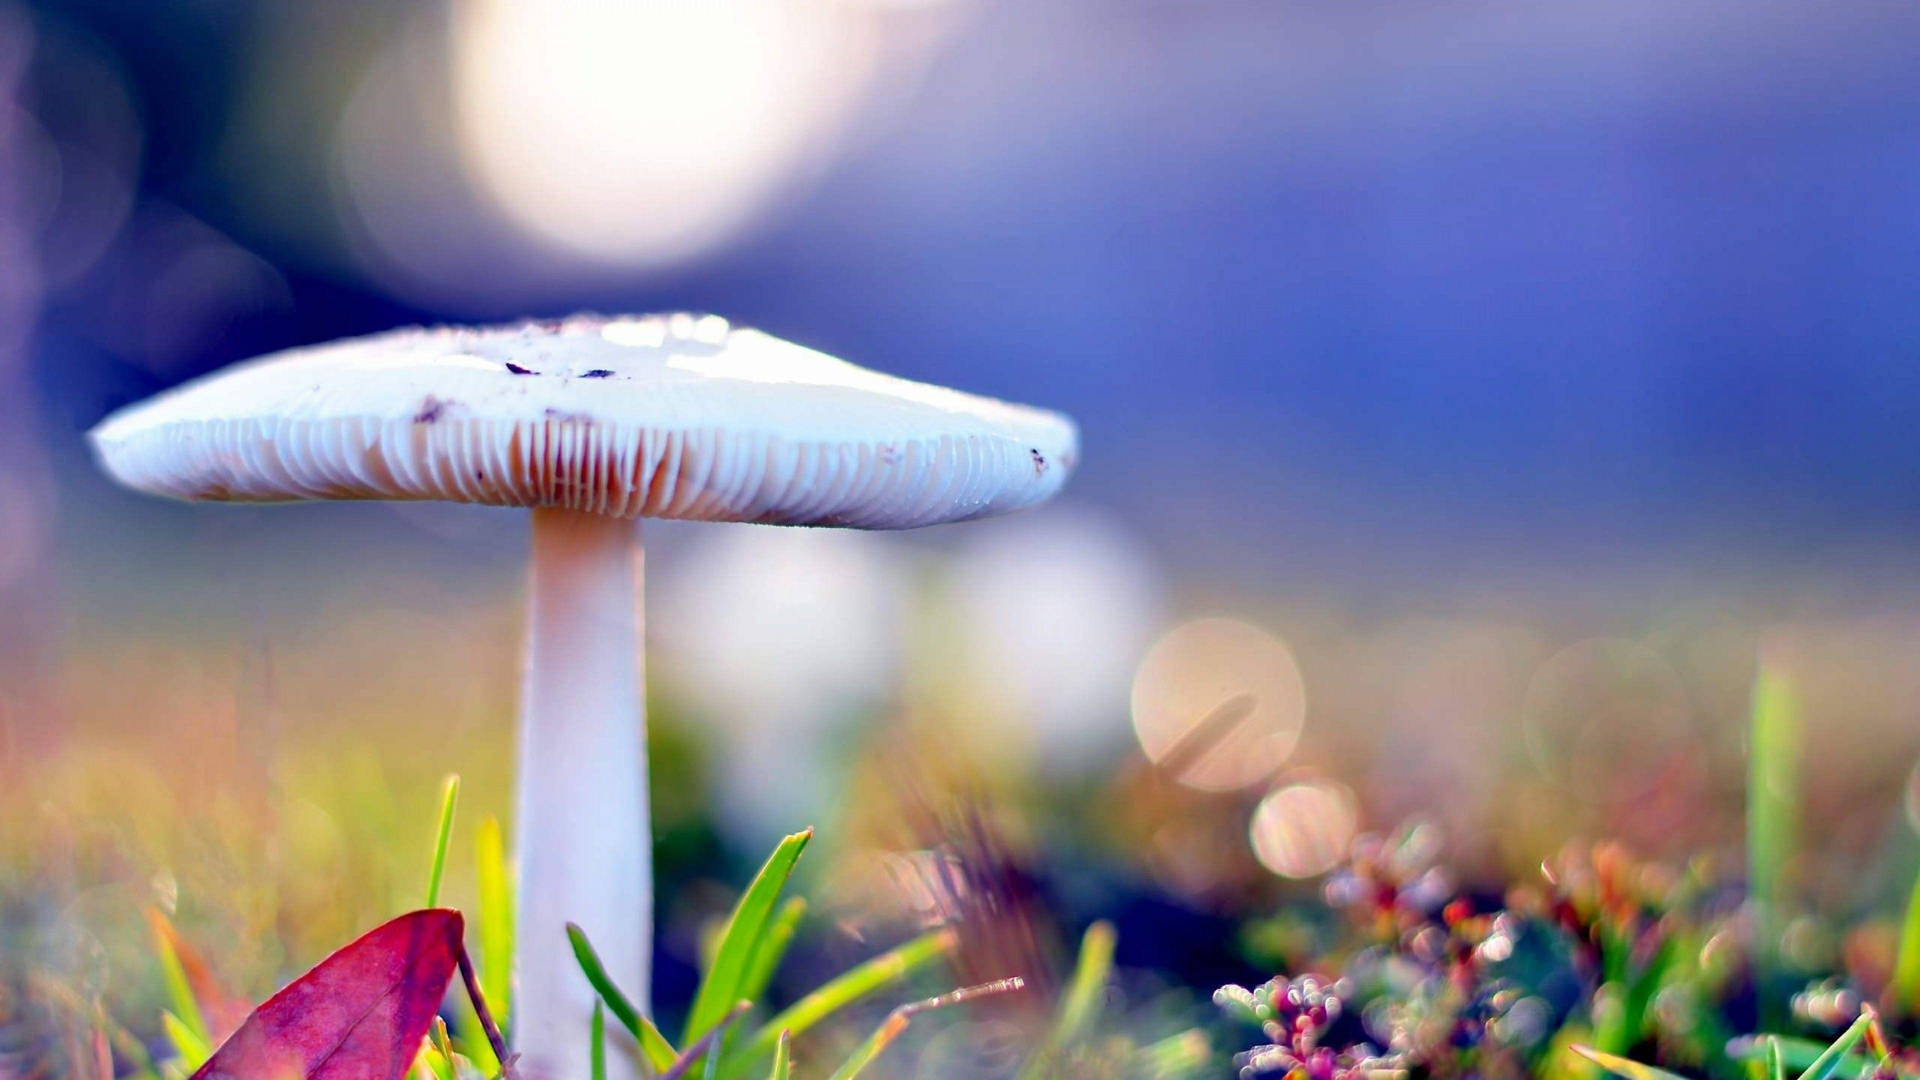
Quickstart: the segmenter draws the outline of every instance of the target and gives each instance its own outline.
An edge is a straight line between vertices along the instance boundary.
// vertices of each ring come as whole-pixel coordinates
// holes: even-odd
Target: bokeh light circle
[[[1314,877],[1334,868],[1345,856],[1359,825],[1354,796],[1343,786],[1327,781],[1306,781],[1279,788],[1264,797],[1253,812],[1248,833],[1256,857],[1263,866],[1279,876],[1296,879]]]
[[[455,119],[463,161],[477,185],[516,225],[570,253],[620,263],[658,263],[696,254],[736,232],[812,156],[832,143],[877,60],[872,26],[854,12],[819,3],[764,0],[688,3],[677,0],[465,0],[454,7],[453,76]]]
[[[1136,670],[1131,697],[1132,721],[1141,747],[1148,758],[1185,785],[1215,793],[1237,790],[1268,779],[1289,758],[1304,725],[1306,700],[1303,677],[1290,649],[1280,639],[1250,624],[1229,618],[1205,618],[1181,624],[1154,643]]]
[[[1614,804],[1639,798],[1676,775],[1670,770],[1700,753],[1701,741],[1680,675],[1662,657],[1643,645],[1619,638],[1591,638],[1566,647],[1541,664],[1529,682],[1521,709],[1527,751],[1537,769],[1557,788],[1587,803]]]

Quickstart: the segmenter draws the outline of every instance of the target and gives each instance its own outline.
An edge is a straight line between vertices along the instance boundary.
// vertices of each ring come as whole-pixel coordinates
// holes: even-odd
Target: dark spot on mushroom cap
[[[1046,459],[1037,448],[1029,448],[1036,476],[1043,474],[1047,466]]]
[[[535,371],[512,362],[505,362],[504,367],[511,373],[518,375],[529,375],[538,374]]]
[[[420,409],[413,418],[413,422],[417,424],[431,424],[439,420],[444,413],[447,403],[433,396],[429,395],[422,400]]]
[[[614,372],[608,369],[594,369],[584,373],[581,377],[584,378],[594,379],[607,378],[612,376]]]

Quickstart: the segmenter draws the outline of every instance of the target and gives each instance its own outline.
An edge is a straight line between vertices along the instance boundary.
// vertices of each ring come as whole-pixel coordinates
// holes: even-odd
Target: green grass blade
[[[819,987],[772,1018],[753,1035],[738,1057],[743,1066],[757,1062],[774,1049],[782,1033],[800,1035],[841,1008],[901,979],[941,958],[953,948],[956,940],[951,930],[941,930],[916,938],[850,969]]]
[[[433,1074],[444,1080],[460,1080],[460,1072],[446,1024],[440,1017],[434,1016],[430,1032],[430,1041],[437,1055],[424,1055]]]
[[[1141,1049],[1140,1056],[1145,1075],[1161,1080],[1180,1080],[1198,1075],[1209,1064],[1212,1052],[1210,1044],[1204,1032],[1196,1027],[1159,1040]]]
[[[912,1017],[922,1012],[946,1007],[984,996],[1018,990],[1024,986],[1024,981],[1017,977],[957,990],[947,994],[897,1007],[831,1076],[829,1080],[852,1080],[863,1072],[909,1024]]]
[[[1606,1019],[1595,1023],[1592,1042],[1595,1049],[1617,1055],[1625,1053],[1646,1035],[1652,1016],[1651,1003],[1661,986],[1678,950],[1676,940],[1669,936],[1660,942],[1652,956],[1636,967],[1635,962],[1635,945],[1623,939],[1612,950],[1614,971],[1610,979],[1621,1000],[1621,1007],[1609,1010]]]
[[[590,1028],[590,1060],[591,1080],[607,1080],[605,1036],[605,1010],[603,1002],[596,1000]]]
[[[498,820],[490,815],[480,821],[476,834],[477,906],[481,985],[491,1010],[500,1024],[508,1025],[510,1015],[511,975],[514,946],[511,883],[507,868],[503,838]]]
[[[502,938],[510,944],[511,918],[505,880],[503,847],[497,822],[490,816],[481,821],[476,839],[476,865],[479,885],[478,924],[481,954],[479,968],[481,987],[497,1023],[503,1020],[510,986],[511,944],[502,947]],[[458,774],[448,774],[443,784],[440,816],[428,889],[428,907],[436,906],[450,842],[460,783]],[[493,1046],[486,1037],[471,998],[460,1005],[462,1019],[459,1046],[482,1075],[492,1076],[501,1071]]]
[[[1074,973],[1062,1001],[1054,1032],[1062,1045],[1079,1036],[1097,1016],[1111,972],[1117,934],[1111,922],[1099,921],[1091,925],[1085,933]]]
[[[1877,1013],[1872,1013],[1869,1018],[1869,1023],[1864,1037],[1862,1050],[1865,1055],[1884,1064],[1886,1060],[1894,1056],[1894,1049],[1888,1042],[1879,1020]]]
[[[1767,1039],[1767,1059],[1768,1073],[1772,1080],[1786,1080],[1786,1069],[1778,1037]]]
[[[1827,1044],[1803,1038],[1773,1035],[1739,1036],[1726,1043],[1726,1054],[1733,1062],[1760,1063],[1764,1074],[1770,1044],[1777,1046],[1783,1069],[1793,1076],[1813,1063],[1827,1048]],[[1855,1055],[1842,1059],[1832,1075],[1840,1080],[1856,1080],[1871,1073],[1874,1063],[1870,1059]]]
[[[1910,1014],[1920,1008],[1920,875],[1916,875],[1906,909],[1892,981],[1893,996],[1899,1007]]]
[[[723,930],[713,964],[702,978],[689,1015],[682,1043],[691,1043],[713,1029],[740,999],[749,964],[779,895],[812,834],[811,828],[783,838],[741,897]]]
[[[577,960],[583,972],[611,1013],[637,1039],[643,1055],[655,1071],[670,1069],[679,1055],[651,1021],[640,1012],[613,982],[583,931],[575,924],[568,924],[567,933]]]
[[[211,1036],[177,951],[174,946],[170,924],[160,912],[150,909],[148,914],[154,935],[164,983],[171,1009],[176,1021],[203,1047],[210,1043]]]
[[[424,907],[437,908],[459,792],[460,782],[459,774],[448,774],[443,781],[441,796],[441,804],[434,844]]]
[[[1788,675],[1763,657],[1757,670],[1751,698],[1748,827],[1749,896],[1756,910],[1755,959],[1764,1023],[1779,1007],[1767,990],[1777,963],[1786,894],[1785,870],[1795,848],[1798,758],[1800,750],[1800,719],[1796,691]]]
[[[703,1036],[689,1045],[660,1076],[659,1080],[679,1080],[690,1073],[694,1064],[705,1060],[704,1076],[714,1076],[720,1055],[719,1048],[733,1022],[750,1008],[750,1003],[742,1001],[737,1003]]]
[[[1835,1072],[1842,1060],[1865,1035],[1875,1016],[1870,1010],[1863,1009],[1861,1015],[1800,1074],[1800,1080],[1826,1080]]]
[[[1630,1080],[1686,1080],[1677,1074],[1581,1045],[1576,1044],[1569,1047],[1573,1052],[1609,1073]]]
[[[163,1031],[175,1048],[177,1056],[189,1071],[195,1070],[208,1059],[211,1053],[209,1041],[194,1030],[186,1021],[170,1010],[162,1010],[161,1017]]]
[[[791,1080],[791,1067],[790,1048],[791,1036],[789,1032],[782,1031],[775,1046],[774,1059],[769,1074],[769,1080]]]
[[[793,897],[784,902],[768,924],[754,950],[741,986],[740,999],[758,1002],[769,985],[797,930],[797,926],[807,907],[805,898]]]
[[[1073,974],[1061,999],[1054,1023],[1041,1045],[1021,1074],[1023,1080],[1038,1080],[1055,1069],[1055,1058],[1090,1026],[1100,1009],[1104,992],[1110,976],[1117,935],[1112,924],[1101,921],[1093,923],[1084,934]]]
[[[852,1080],[857,1077],[882,1054],[887,1047],[909,1024],[909,1019],[896,1013],[891,1014],[849,1057],[831,1076],[829,1080]]]

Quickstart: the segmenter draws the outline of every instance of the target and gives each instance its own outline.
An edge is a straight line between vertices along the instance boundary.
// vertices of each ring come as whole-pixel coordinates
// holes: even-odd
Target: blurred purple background
[[[87,545],[92,513],[144,514],[83,466],[79,433],[110,407],[254,352],[411,322],[503,318],[583,309],[710,309],[882,369],[1062,408],[1083,421],[1089,454],[1074,494],[1123,514],[1175,569],[1262,590],[1637,585],[1776,586],[1783,571],[1880,589],[1910,577],[1901,550],[1920,530],[1920,379],[1913,314],[1920,275],[1920,10],[1905,2],[1250,2],[855,0],[723,5],[195,3],[79,3],[9,8],[8,281],[36,298],[11,323],[9,410],[31,394],[37,431],[10,434],[63,473],[59,541]]]

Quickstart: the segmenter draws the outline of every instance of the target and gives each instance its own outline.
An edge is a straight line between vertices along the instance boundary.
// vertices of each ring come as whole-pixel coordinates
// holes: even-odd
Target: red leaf
[[[433,908],[409,913],[382,925],[332,955],[257,1008],[197,1072],[191,1080],[399,1080],[413,1062],[463,951],[463,919],[458,911]]]

